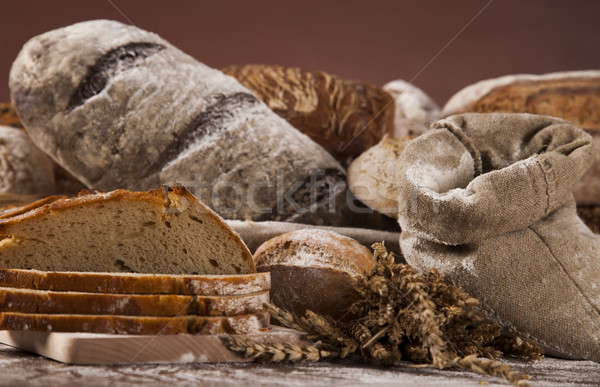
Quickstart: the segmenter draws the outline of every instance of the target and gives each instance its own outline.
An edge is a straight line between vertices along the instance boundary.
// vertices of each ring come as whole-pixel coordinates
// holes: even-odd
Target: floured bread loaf
[[[335,318],[342,318],[348,314],[347,310],[357,297],[351,283],[353,276],[366,274],[375,266],[375,260],[369,249],[353,239],[329,231],[312,229],[291,232],[269,240],[259,247],[253,256],[258,271],[270,271],[272,280],[271,297],[274,304],[301,316],[307,309],[317,313],[331,316]]]
[[[540,75],[518,74],[485,80],[466,87],[452,96],[443,109],[443,116],[466,112],[488,113],[493,112],[518,113],[530,113],[553,116],[565,119],[588,132],[593,138],[596,151],[594,162],[586,174],[574,187],[574,195],[578,204],[600,204],[600,70],[561,72]]]
[[[308,71],[293,67],[251,64],[251,65],[230,66],[221,70],[225,73],[232,76],[253,92],[274,111],[327,150],[339,161],[345,165],[371,146],[375,145],[384,135],[393,133],[393,99],[388,93],[377,87],[360,81],[348,80],[320,71]]]
[[[431,124],[441,118],[440,108],[431,98],[420,89],[402,80],[396,80],[390,82],[383,86],[384,90],[391,94],[394,99],[395,110],[394,113],[394,126],[393,137],[417,136],[428,130]]]
[[[46,314],[36,314],[7,312],[0,314],[0,330],[54,332],[77,332],[123,334],[154,335],[187,334],[207,335],[212,334],[244,334],[257,333],[268,329],[269,323],[269,315],[265,312],[243,315],[225,317],[193,316],[171,317],[148,317],[109,315]]]
[[[28,289],[73,292],[135,294],[170,294],[193,295],[217,295],[222,296],[261,293],[270,289],[270,277],[268,273],[255,273],[239,275],[179,275],[124,273],[70,272],[45,272],[37,270],[0,269],[0,287],[23,288]]]
[[[60,271],[128,272],[175,274],[234,274],[251,273],[255,271],[251,255],[239,236],[230,229],[218,215],[198,201],[191,193],[177,184],[171,191],[166,188],[144,192],[134,192],[118,190],[107,193],[90,193],[67,199],[59,199],[21,214],[0,219],[0,268]]]
[[[197,61],[179,50],[157,35],[132,26],[105,19],[79,23],[42,34],[26,43],[12,66],[9,83],[12,101],[34,142],[61,165],[89,187],[106,190],[121,188],[144,190],[177,180],[185,184],[205,203],[225,217],[237,219],[310,221],[312,213],[340,198],[339,206],[345,204],[345,172],[330,154],[273,112],[253,94],[234,79]],[[326,211],[321,219],[335,221],[335,215]]]
[[[40,313],[57,314],[103,314],[145,316],[214,315],[228,316],[252,313],[263,310],[263,304],[269,302],[269,291],[259,293],[231,296],[175,295],[171,294],[167,295],[118,294],[100,293],[68,292],[47,291],[27,289],[7,288],[0,287],[0,312]]]
[[[403,137],[401,138],[385,138],[378,144],[360,155],[350,166],[348,170],[348,184],[354,195],[362,202],[371,208],[392,218],[397,219],[398,213],[398,188],[400,164],[399,160],[406,145],[411,141],[412,137]]]
[[[24,131],[12,127],[4,126],[0,126],[0,193],[31,194],[49,194],[55,192],[55,186],[52,160],[43,153],[30,139]]]

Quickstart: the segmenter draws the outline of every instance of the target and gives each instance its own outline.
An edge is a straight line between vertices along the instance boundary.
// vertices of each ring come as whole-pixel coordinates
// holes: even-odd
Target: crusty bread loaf
[[[12,66],[9,83],[12,101],[33,141],[57,162],[89,187],[104,190],[120,188],[145,190],[174,181],[183,182],[205,203],[226,218],[261,220],[310,221],[315,212],[337,200],[338,210],[345,202],[345,171],[328,152],[274,113],[236,80],[195,60],[155,34],[114,21],[95,20],[75,24],[39,35],[25,44]],[[325,211],[320,220],[336,222],[336,214]]]
[[[266,242],[257,249],[254,258],[258,271],[270,271],[272,280],[271,299],[274,304],[302,316],[307,309],[336,318],[342,318],[347,315],[349,306],[355,301],[357,296],[351,284],[352,277],[368,273],[375,266],[375,260],[369,249],[352,239],[332,232],[321,230],[300,230],[281,235]]]
[[[14,128],[6,126],[0,126],[0,193],[31,194],[50,194],[55,192],[55,186],[52,160],[45,155],[30,139],[24,131]]]
[[[70,272],[46,272],[35,270],[0,269],[0,287],[21,288],[41,290],[72,292],[105,293],[134,294],[168,294],[191,295],[211,295],[222,296],[261,293],[270,289],[270,273],[256,273],[240,275],[176,275],[154,274],[124,273]]]
[[[244,315],[224,317],[194,316],[170,317],[142,317],[111,315],[42,314],[5,312],[0,314],[0,330],[54,332],[78,332],[145,335],[195,334],[199,335],[216,334],[245,334],[256,333],[266,330],[269,325],[269,314],[265,312]]]
[[[239,274],[255,272],[251,255],[239,236],[228,227],[219,216],[197,200],[193,195],[182,186],[177,185],[171,189],[166,188],[144,192],[134,192],[118,190],[107,193],[87,193],[74,198],[60,199],[27,212],[0,220],[0,268],[57,271],[134,272],[172,274]]]
[[[403,150],[413,137],[403,137],[401,138],[385,138],[380,143],[366,151],[353,162],[348,169],[348,184],[353,194],[362,202],[373,209],[392,218],[397,219],[398,213],[398,197],[397,186],[399,179],[398,173],[399,169],[399,161]]]
[[[147,316],[211,315],[228,316],[252,313],[263,310],[263,304],[269,302],[269,292],[230,296],[223,296],[155,295],[66,292],[49,291],[0,287],[0,312],[40,313],[45,314],[101,314]]]
[[[383,90],[391,94],[394,99],[395,110],[394,113],[394,126],[393,137],[417,136],[428,130],[430,125],[441,118],[441,111],[437,104],[426,94],[420,89],[402,80],[396,80],[390,82],[383,86]]]
[[[345,165],[365,150],[374,145],[387,133],[393,133],[393,99],[388,93],[377,87],[360,81],[343,79],[322,71],[308,71],[293,67],[251,64],[249,65],[230,66],[222,69],[224,73],[234,77],[243,85],[252,91],[275,112],[327,150],[340,162]]]
[[[450,98],[443,110],[444,116],[465,112],[482,112],[530,113],[554,116],[568,120],[592,135],[596,152],[594,163],[583,178],[576,184],[573,193],[578,204],[600,204],[600,70],[561,72],[540,75],[520,74],[485,80],[466,87]]]
[[[16,128],[23,128],[22,123],[15,110],[13,106],[9,101],[4,103],[0,103],[0,126],[8,126]]]

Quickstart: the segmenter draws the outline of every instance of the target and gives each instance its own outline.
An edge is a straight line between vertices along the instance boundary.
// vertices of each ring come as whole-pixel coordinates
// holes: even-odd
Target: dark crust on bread
[[[65,315],[13,313],[0,313],[0,330],[34,331],[51,332],[79,332],[119,334],[158,335],[181,334],[194,334],[201,335],[226,333],[231,334],[242,334],[257,333],[268,328],[269,324],[269,313],[260,313],[228,317],[189,316],[179,317],[140,317],[109,315],[81,315],[69,314]],[[257,320],[257,327],[243,322],[251,320]]]
[[[554,116],[565,119],[584,129],[591,130],[600,130],[600,77],[567,77],[548,80],[530,81],[516,81],[504,86],[495,87],[481,98],[462,108],[460,112],[478,112],[482,113],[495,112],[518,113],[529,113]]]
[[[23,125],[17,113],[12,104],[7,102],[8,103],[0,103],[0,125],[13,127],[16,128],[23,129]]]
[[[105,314],[143,316],[181,316],[190,315],[213,316],[228,316],[253,313],[263,310],[263,304],[269,301],[268,292],[234,296],[201,296],[169,295],[144,295],[68,292],[41,291],[37,290],[9,288],[0,288],[0,312],[38,313],[47,314],[82,314],[101,315]]]
[[[201,202],[182,185],[174,183],[173,188],[163,187],[145,192],[136,192],[120,189],[105,193],[99,193],[92,191],[83,192],[78,196],[70,198],[61,198],[44,205],[38,206],[27,212],[10,217],[4,218],[0,218],[0,236],[10,235],[10,225],[18,223],[26,220],[41,219],[45,215],[52,212],[62,211],[80,206],[106,202],[112,200],[116,200],[145,201],[159,206],[168,207],[173,203],[173,199],[181,197],[188,201],[200,207],[201,211],[209,215],[221,227],[221,231],[238,241],[245,251],[244,255],[251,272],[256,272],[255,266],[250,252],[238,234],[229,228],[221,217]]]
[[[177,275],[118,273],[70,272],[46,272],[34,270],[6,269],[0,269],[0,286],[4,287],[25,288],[39,290],[101,293],[136,294],[170,294],[193,295],[221,295],[244,294],[265,291],[270,289],[270,277],[268,273],[257,273],[241,275]]]
[[[389,93],[373,85],[353,80],[348,80],[320,71],[306,71],[299,68],[279,66],[259,65],[228,66],[220,70],[229,75],[235,77],[238,81],[251,90],[276,113],[325,148],[341,163],[347,165],[349,160],[354,158],[370,147],[378,143],[386,133],[392,133],[394,129],[394,115],[393,98]]]

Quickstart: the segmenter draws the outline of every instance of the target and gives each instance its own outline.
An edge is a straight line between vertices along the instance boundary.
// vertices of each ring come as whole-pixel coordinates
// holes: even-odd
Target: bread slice
[[[99,293],[148,294],[214,295],[221,296],[251,294],[270,290],[270,273],[255,273],[239,275],[172,275],[128,273],[65,272],[47,272],[35,270],[11,269],[0,269],[0,287],[21,288],[57,291]]]
[[[215,334],[244,334],[257,333],[268,329],[269,323],[269,314],[265,312],[227,317],[190,316],[174,317],[138,317],[114,315],[49,314],[35,314],[6,312],[0,314],[0,330],[56,332],[76,332],[147,335],[192,334],[202,335]]]
[[[184,187],[176,185],[171,189],[164,188],[145,192],[132,192],[125,190],[117,190],[106,193],[89,192],[73,198],[59,199],[26,212],[0,220],[0,234],[4,239],[0,240],[0,268],[36,269],[54,271],[132,272],[174,274],[241,274],[255,272],[251,254],[238,235],[229,228],[218,215],[201,203]]]
[[[358,296],[352,286],[352,277],[368,273],[375,265],[375,260],[369,249],[353,239],[328,231],[312,229],[291,232],[269,240],[259,247],[254,255],[255,262],[259,271],[270,272],[272,281],[271,298],[273,303],[298,315],[303,315],[307,309],[339,319],[348,315],[347,310]]]
[[[197,296],[175,295],[144,295],[46,291],[26,289],[6,288],[0,288],[0,312],[42,313],[55,314],[111,314],[118,315],[151,316],[202,315],[230,316],[257,312],[263,310],[263,304],[269,302],[269,291],[251,294],[235,296]]]

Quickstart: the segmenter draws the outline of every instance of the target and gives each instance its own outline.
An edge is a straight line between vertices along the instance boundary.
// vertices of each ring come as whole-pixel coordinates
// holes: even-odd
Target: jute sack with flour
[[[402,229],[400,244],[407,261],[420,270],[426,270],[433,266],[478,299],[485,314],[542,346],[548,355],[600,361],[600,237],[592,233],[577,216],[572,191],[573,185],[579,180],[592,162],[592,138],[580,129],[565,121],[551,117],[525,114],[462,114],[433,123],[431,131],[416,139],[404,149],[399,169],[399,222]]]

